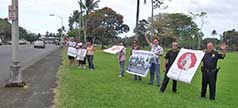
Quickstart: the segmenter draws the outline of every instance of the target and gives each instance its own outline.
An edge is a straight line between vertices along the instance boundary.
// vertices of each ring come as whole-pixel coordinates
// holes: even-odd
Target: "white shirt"
[[[160,56],[159,58],[158,54],[161,55],[163,54],[163,48],[159,45],[155,45],[151,43],[150,45],[151,47],[151,52],[153,52],[155,54],[153,58],[152,59],[152,63],[159,64],[160,64]]]

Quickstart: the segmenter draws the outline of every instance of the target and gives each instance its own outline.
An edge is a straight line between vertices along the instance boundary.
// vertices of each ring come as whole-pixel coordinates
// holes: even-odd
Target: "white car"
[[[45,42],[42,40],[38,40],[34,42],[34,48],[45,48]]]

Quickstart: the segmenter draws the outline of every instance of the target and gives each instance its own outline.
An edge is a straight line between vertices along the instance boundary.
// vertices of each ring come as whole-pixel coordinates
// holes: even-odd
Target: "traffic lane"
[[[24,68],[39,60],[43,57],[47,55],[51,52],[58,48],[59,48],[59,46],[47,44],[45,49],[36,49],[32,46],[34,45],[23,45],[19,46],[19,48],[17,52],[17,57],[20,62],[21,66]],[[0,47],[0,82],[6,81],[9,75],[9,71],[11,63],[11,46],[2,46],[4,47]]]

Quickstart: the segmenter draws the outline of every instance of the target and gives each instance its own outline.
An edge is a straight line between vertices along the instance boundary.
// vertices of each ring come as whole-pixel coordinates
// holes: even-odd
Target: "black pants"
[[[169,80],[169,78],[167,76],[167,72],[166,72],[163,80],[162,85],[160,89],[161,92],[164,92],[166,90]],[[173,80],[172,91],[175,92],[177,91],[177,81],[175,80]]]
[[[203,71],[202,74],[202,84],[201,97],[206,97],[207,85],[209,85],[209,90],[210,100],[215,100],[216,84],[217,74],[217,70],[213,70],[209,71]]]

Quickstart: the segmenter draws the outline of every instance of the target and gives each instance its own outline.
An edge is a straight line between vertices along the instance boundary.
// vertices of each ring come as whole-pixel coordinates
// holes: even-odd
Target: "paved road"
[[[23,88],[8,88],[0,87],[0,108],[52,108],[53,104],[54,96],[54,90],[57,86],[56,79],[56,75],[59,67],[61,63],[62,53],[62,49],[59,48],[35,63],[24,70],[23,73],[24,80],[27,84],[28,85]]]
[[[52,45],[47,45],[45,49],[35,49],[34,50],[33,45],[22,45],[20,46],[19,47],[18,54],[18,58],[21,62],[21,66],[24,68],[27,68],[25,67],[29,66],[42,58],[49,54],[53,51],[57,49],[60,46]],[[9,74],[9,70],[11,62],[11,46],[7,45],[3,46],[0,46],[0,84],[1,84],[8,79]]]

